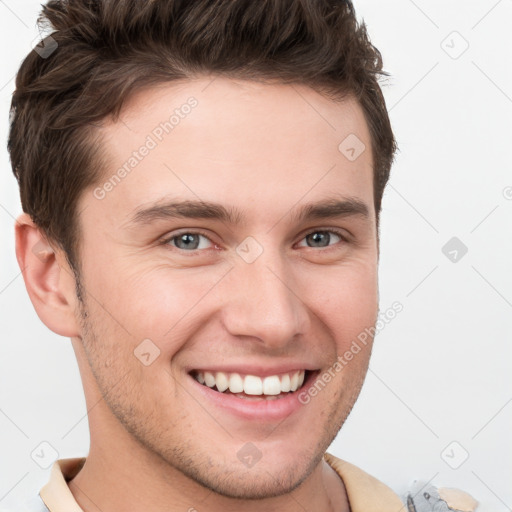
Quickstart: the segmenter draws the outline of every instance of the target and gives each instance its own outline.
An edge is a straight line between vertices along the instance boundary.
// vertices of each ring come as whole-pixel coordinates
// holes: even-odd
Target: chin
[[[321,461],[324,454],[324,450],[319,450],[315,456],[311,456],[311,451],[299,451],[295,449],[291,454],[288,450],[282,451],[277,450],[272,451],[272,456],[265,461],[265,455],[251,466],[247,467],[236,458],[236,462],[227,462],[221,458],[215,459],[208,457],[205,461],[189,458],[186,463],[174,460],[174,466],[191,479],[206,488],[222,496],[234,499],[253,500],[258,500],[280,496],[291,492],[301,485],[311,474]]]
[[[195,475],[194,480],[214,492],[225,497],[236,499],[251,500],[258,500],[280,496],[291,492],[299,486],[307,478],[308,474],[298,470],[296,466],[295,467],[281,468],[277,474],[263,467],[258,468],[254,467],[248,470],[241,472],[237,469],[238,472],[233,471],[226,474],[225,468],[218,470],[224,474]]]

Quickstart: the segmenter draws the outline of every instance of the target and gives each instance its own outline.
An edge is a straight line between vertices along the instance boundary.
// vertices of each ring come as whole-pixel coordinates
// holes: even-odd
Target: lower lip
[[[300,402],[298,398],[301,392],[308,388],[313,380],[316,376],[317,372],[309,372],[308,377],[300,388],[295,392],[291,392],[282,398],[254,400],[239,398],[232,394],[227,394],[216,391],[201,383],[189,375],[195,386],[202,395],[210,402],[217,406],[242,418],[247,420],[276,421],[282,420],[305,406]]]

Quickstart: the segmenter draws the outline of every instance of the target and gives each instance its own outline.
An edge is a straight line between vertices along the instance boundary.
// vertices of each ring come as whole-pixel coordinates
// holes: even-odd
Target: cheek
[[[362,263],[357,264],[340,266],[314,272],[306,280],[302,280],[301,296],[308,297],[307,306],[312,309],[325,325],[329,327],[339,344],[343,346],[375,323],[378,312],[378,286],[376,266],[370,263]]]
[[[104,314],[101,310],[97,312],[117,338],[126,340],[125,347],[128,343],[132,352],[144,340],[150,339],[166,357],[171,357],[189,337],[201,322],[202,317],[208,316],[209,309],[208,294],[222,278],[226,271],[224,267],[212,268],[202,267],[185,269],[173,268],[163,264],[155,265],[127,264],[116,264],[115,272],[97,271],[90,286],[99,302],[104,305],[109,314]]]

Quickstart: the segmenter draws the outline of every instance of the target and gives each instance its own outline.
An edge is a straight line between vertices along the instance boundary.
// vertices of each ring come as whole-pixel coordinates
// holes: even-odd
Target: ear
[[[22,273],[27,291],[38,316],[49,329],[62,336],[71,337],[79,336],[79,325],[75,315],[77,308],[77,303],[74,274],[68,264],[63,251],[55,249],[47,240],[28,214],[24,213],[17,218],[15,226],[16,246],[16,257]]]

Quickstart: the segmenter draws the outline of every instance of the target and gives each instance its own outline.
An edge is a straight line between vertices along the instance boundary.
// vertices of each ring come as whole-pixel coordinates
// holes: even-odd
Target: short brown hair
[[[71,267],[78,277],[80,230],[76,206],[82,192],[101,179],[101,145],[94,126],[109,115],[115,121],[128,97],[137,89],[159,83],[211,74],[243,79],[307,85],[335,100],[352,94],[362,106],[372,139],[374,201],[378,227],[382,197],[396,149],[395,141],[378,79],[388,73],[383,71],[381,54],[370,42],[364,22],[358,23],[352,3],[347,0],[52,0],[44,5],[38,21],[41,27],[48,25],[53,32],[46,40],[46,48],[54,47],[56,51],[46,56],[34,49],[24,60],[17,75],[11,110],[11,123],[8,144],[14,174],[19,184],[22,207],[46,236],[64,251]]]

